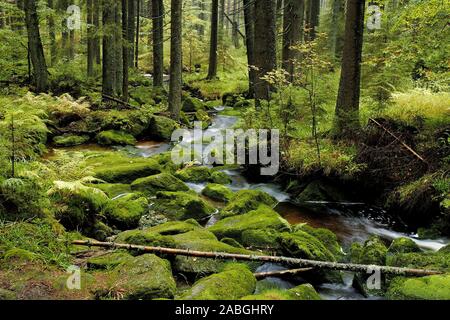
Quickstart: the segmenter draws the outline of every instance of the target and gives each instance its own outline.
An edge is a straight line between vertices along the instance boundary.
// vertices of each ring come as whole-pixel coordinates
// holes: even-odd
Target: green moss
[[[333,255],[320,240],[306,232],[301,230],[299,230],[293,233],[284,233],[280,234],[278,240],[280,244],[282,252],[287,256],[300,258],[307,259],[323,261],[336,261],[336,259]]]
[[[241,237],[241,241],[244,246],[249,247],[266,250],[278,250],[281,248],[278,242],[278,239],[280,232],[270,228],[268,229],[252,229],[243,231]]]
[[[203,110],[197,110],[195,114],[195,120],[198,121],[202,122],[202,129],[204,130],[208,128],[211,123],[211,119],[207,112]]]
[[[308,284],[304,284],[288,290],[273,289],[267,290],[259,294],[247,296],[242,298],[241,300],[321,300],[321,298],[312,285]]]
[[[210,171],[211,170],[206,167],[202,166],[197,166],[193,167],[190,167],[179,170],[175,173],[175,176],[183,181],[188,182],[204,182],[209,180],[211,175]]]
[[[0,301],[5,300],[15,300],[17,299],[17,295],[12,291],[6,289],[0,288]]]
[[[443,253],[450,254],[450,244],[448,245],[447,245],[438,250],[439,253]]]
[[[167,260],[164,260],[152,254],[144,254],[127,261],[115,268],[113,272],[114,283],[111,287],[120,288],[124,293],[124,298],[134,300],[143,299],[145,300],[159,298],[171,298],[175,295],[176,286],[175,281],[172,275],[170,264]]]
[[[134,258],[128,252],[124,251],[116,251],[112,252],[90,258],[87,261],[87,268],[97,270],[112,269],[119,265],[124,263]]]
[[[144,197],[137,194],[128,194],[124,196],[114,200],[110,201],[106,207],[104,213],[107,219],[109,224],[121,230],[125,230],[134,228],[138,227],[140,218],[148,211],[149,205],[148,200]]]
[[[386,255],[388,250],[384,244],[381,239],[375,236],[371,236],[365,243],[360,251],[358,247],[354,247],[358,249],[358,254],[355,252],[351,254],[353,263],[364,264],[386,265]]]
[[[98,143],[101,145],[135,145],[136,143],[136,139],[130,134],[120,131],[113,130],[109,130],[107,131],[103,131],[98,134],[96,138]]]
[[[204,103],[200,100],[196,98],[192,97],[186,97],[183,102],[182,107],[182,111],[187,112],[195,112],[199,110],[204,110]]]
[[[161,173],[159,174],[135,180],[131,185],[131,189],[143,192],[147,195],[155,195],[159,191],[188,191],[189,187],[180,180],[172,175],[168,173]]]
[[[394,279],[391,283],[387,293],[387,298],[394,300],[450,300],[450,274],[445,274],[443,275],[436,275],[417,278],[411,278],[407,279],[398,277]]]
[[[54,145],[58,147],[64,147],[75,146],[80,145],[85,143],[90,140],[89,136],[84,135],[78,136],[80,135],[74,135],[66,134],[68,135],[56,136],[53,139]]]
[[[225,267],[224,271],[204,278],[198,281],[186,292],[177,298],[180,300],[235,300],[252,293],[255,288],[256,280],[252,273],[245,265],[239,264],[230,264]]]
[[[173,163],[172,158],[171,152],[165,152],[151,157],[151,159],[157,162],[158,162],[162,169],[163,170],[169,173],[174,174],[177,170],[181,168],[181,164],[177,164]]]
[[[290,230],[290,226],[289,223],[269,207],[262,205],[256,209],[245,214],[229,217],[219,221],[208,229],[220,238],[229,237],[241,242],[243,232],[247,230],[272,229],[282,231]]]
[[[216,211],[216,209],[200,198],[197,194],[188,192],[157,192],[153,209],[157,212],[161,213],[173,220],[183,220],[191,218],[198,220],[206,219],[207,218]]]
[[[130,94],[131,97],[137,102],[141,105],[154,105],[155,103],[153,96],[154,94],[150,88],[145,86],[140,86],[136,87],[131,87]]]
[[[224,243],[233,247],[240,248],[244,248],[240,243],[235,240],[231,238],[222,238],[220,241]]]
[[[401,238],[394,239],[388,249],[388,253],[391,254],[400,253],[419,252],[421,251],[418,245],[412,240],[408,238],[401,237]]]
[[[202,190],[202,194],[213,200],[224,202],[228,202],[233,196],[233,192],[228,188],[222,185],[218,184],[209,184]]]
[[[101,183],[103,184],[88,185],[91,187],[99,189],[106,193],[110,198],[113,198],[119,195],[132,192],[129,184],[117,184]]]
[[[150,136],[156,139],[160,140],[169,141],[171,138],[172,134],[175,129],[179,128],[179,125],[173,120],[169,118],[160,116],[153,116],[150,121],[149,128],[149,132]]]
[[[423,252],[421,253],[400,253],[387,256],[386,264],[390,266],[412,268],[427,269],[445,271],[450,271],[450,254],[443,252]]]
[[[231,200],[229,204],[224,208],[222,214],[225,216],[230,216],[238,214],[242,214],[256,209],[262,204],[272,207],[277,204],[277,200],[268,194],[262,191],[258,190],[239,190],[234,196]]]
[[[161,173],[161,168],[158,162],[152,159],[142,158],[132,158],[116,152],[104,152],[106,153],[95,154],[90,156],[86,159],[86,163],[94,167],[94,172],[95,176],[109,183],[130,183],[139,178]]]
[[[225,185],[226,184],[231,184],[232,180],[231,179],[225,172],[219,171],[213,171],[211,174],[210,180],[212,183]]]
[[[338,259],[343,257],[343,252],[341,247],[335,234],[329,230],[324,228],[314,228],[306,224],[299,224],[294,227],[294,231],[301,230],[315,237],[322,242],[327,249]]]
[[[305,189],[295,198],[295,201],[302,203],[313,200],[316,201],[341,201],[346,200],[345,197],[339,189],[331,185],[324,183],[323,181],[315,180],[307,185]]]

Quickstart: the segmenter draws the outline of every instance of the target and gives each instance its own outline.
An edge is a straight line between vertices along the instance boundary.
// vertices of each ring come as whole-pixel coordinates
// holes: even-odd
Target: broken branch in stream
[[[300,273],[313,270],[315,268],[301,268],[297,269],[281,270],[276,271],[262,272],[258,273],[254,273],[255,278],[258,279],[263,279],[269,277],[276,277],[291,276],[296,275]]]
[[[422,276],[442,274],[442,272],[434,270],[416,269],[396,267],[345,263],[330,262],[278,256],[235,254],[230,253],[198,251],[192,250],[159,247],[117,243],[111,242],[101,242],[86,240],[74,240],[71,244],[77,245],[131,250],[135,250],[150,253],[157,253],[171,255],[175,255],[219,259],[225,259],[251,261],[255,261],[281,263],[289,265],[308,268],[336,270],[356,272],[372,273],[376,270],[382,273],[409,276]]]

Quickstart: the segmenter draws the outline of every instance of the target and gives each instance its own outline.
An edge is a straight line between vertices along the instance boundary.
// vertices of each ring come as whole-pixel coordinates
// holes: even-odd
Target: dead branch
[[[296,275],[300,273],[313,270],[315,268],[301,268],[297,269],[293,269],[277,271],[254,273],[254,276],[258,279],[263,279],[269,277],[276,277],[291,276]]]

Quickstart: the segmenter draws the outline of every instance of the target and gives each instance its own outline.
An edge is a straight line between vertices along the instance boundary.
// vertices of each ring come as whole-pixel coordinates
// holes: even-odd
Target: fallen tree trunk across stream
[[[176,255],[197,257],[219,259],[223,259],[266,262],[279,263],[306,268],[337,270],[346,271],[370,273],[377,271],[387,274],[392,274],[406,276],[422,276],[442,274],[442,272],[434,270],[418,269],[384,266],[343,263],[320,261],[288,257],[259,255],[250,255],[215,252],[209,252],[181,249],[148,246],[116,243],[112,242],[101,242],[86,240],[73,240],[72,245],[78,245],[109,248],[110,249],[118,249],[135,250],[150,253],[157,253],[171,255]]]

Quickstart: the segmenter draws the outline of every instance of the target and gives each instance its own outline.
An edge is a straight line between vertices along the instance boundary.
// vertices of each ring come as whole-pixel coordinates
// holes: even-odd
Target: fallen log
[[[74,240],[71,244],[76,245],[100,247],[115,249],[135,250],[144,252],[197,257],[219,259],[225,259],[251,261],[255,261],[281,263],[289,265],[319,269],[323,269],[347,271],[355,272],[372,273],[376,270],[382,273],[409,276],[422,276],[442,274],[442,272],[434,270],[404,268],[385,266],[342,263],[312,260],[288,257],[278,256],[255,255],[237,254],[218,252],[208,252],[182,249],[148,246],[116,243],[112,242],[100,242],[88,240]]]
[[[256,273],[253,273],[257,280],[258,279],[263,279],[269,277],[276,277],[291,276],[296,275],[300,273],[313,270],[315,268],[301,268],[297,269],[282,270],[274,271]]]

